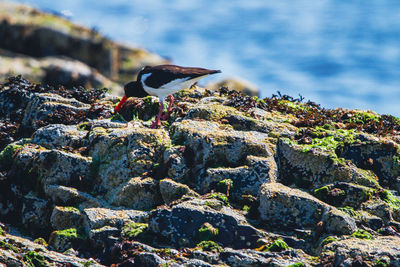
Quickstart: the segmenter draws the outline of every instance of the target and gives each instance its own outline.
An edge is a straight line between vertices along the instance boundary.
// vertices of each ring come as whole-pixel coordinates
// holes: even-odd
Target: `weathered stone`
[[[100,186],[109,193],[107,198],[113,197],[111,191],[133,177],[140,176],[144,173],[153,170],[153,168],[162,162],[162,158],[163,152],[166,146],[170,146],[170,140],[166,131],[161,129],[156,130],[136,127],[130,124],[123,128],[118,128],[106,129],[99,127],[94,127],[88,137],[92,148],[89,152],[89,155],[92,156],[94,164],[93,169],[100,182]]]
[[[337,209],[322,202],[309,194],[298,189],[293,189],[278,183],[265,183],[260,189],[260,203],[259,210],[261,219],[267,222],[271,225],[278,225],[288,227],[293,229],[300,228],[314,228],[319,221],[324,221],[326,232],[342,234],[350,234],[357,229],[355,220]]]
[[[164,260],[159,256],[154,253],[150,252],[145,252],[138,254],[135,258],[135,264],[138,264],[138,266],[163,266],[167,262]]]
[[[81,156],[81,155],[74,153],[66,152],[59,150],[42,150],[38,151],[38,152],[35,160],[39,170],[44,187],[51,184],[57,184],[67,186],[72,185],[79,188],[91,185],[90,176],[91,166],[92,162],[90,158]]]
[[[134,210],[115,210],[103,208],[88,208],[83,210],[84,215],[84,226],[87,232],[88,232],[92,229],[100,228],[106,226],[118,227],[118,228],[122,227],[125,223],[133,221],[136,222],[143,222],[147,221],[148,213],[146,212]]]
[[[396,236],[377,236],[371,240],[355,238],[350,238],[330,243],[323,247],[322,258],[326,255],[334,255],[335,263],[338,267],[342,265],[346,259],[355,259],[358,255],[371,266],[374,266],[379,260],[386,259],[390,260],[387,266],[400,266],[400,253],[399,249],[400,245],[400,238]]]
[[[185,119],[201,119],[209,121],[221,122],[222,119],[226,124],[230,124],[235,130],[244,131],[257,131],[265,133],[270,133],[270,136],[275,137],[288,137],[293,136],[297,133],[297,128],[292,125],[287,123],[279,122],[268,120],[256,120],[255,118],[251,117],[244,113],[239,111],[235,108],[223,105],[221,104],[211,103],[209,104],[202,104],[196,105],[188,110],[187,114]]]
[[[82,221],[82,217],[79,210],[73,207],[66,207],[56,206],[54,208],[50,218],[50,222],[52,227],[56,230],[61,230],[71,228],[77,228],[81,226]]]
[[[193,153],[192,158],[195,164],[200,168],[205,165],[208,166],[223,166],[242,165],[248,155],[262,156],[267,157],[272,156],[273,152],[270,147],[267,134],[251,131],[245,132],[232,130],[229,126],[207,121],[200,121],[184,120],[181,122],[176,122],[171,126],[172,130],[172,137],[177,143],[186,145],[186,149],[190,149]]]
[[[388,203],[378,199],[374,200],[372,200],[362,204],[361,208],[366,211],[381,218],[384,222],[385,223],[387,223],[393,220],[392,212],[392,208],[391,207]]]
[[[43,93],[39,94],[36,94],[29,103],[26,109],[23,121],[22,122],[23,126],[29,129],[33,128],[34,130],[47,124],[45,121],[49,120],[56,113],[60,113],[77,114],[85,112],[90,108],[90,105],[80,102],[74,99],[65,98],[55,94],[50,94]],[[66,120],[65,122],[67,125],[68,123]]]
[[[83,140],[88,132],[83,129],[79,129],[76,125],[53,124],[42,128],[38,129],[34,134],[31,142],[38,144],[45,147],[49,149],[59,148],[67,146],[72,147],[79,147],[85,145]]]
[[[196,192],[192,190],[186,185],[175,182],[173,180],[169,179],[164,179],[160,181],[160,192],[163,199],[166,204],[169,204],[173,201],[179,199],[183,196],[185,195],[192,196],[199,196]]]
[[[313,194],[319,199],[331,205],[336,206],[344,207],[348,206],[357,209],[359,209],[362,203],[371,199],[375,191],[374,189],[367,187],[351,183],[339,182],[338,183],[327,185],[318,189],[314,190]]]
[[[57,205],[61,205],[65,206],[68,205],[73,206],[82,203],[84,204],[81,204],[85,206],[98,207],[107,205],[104,202],[93,197],[89,194],[80,191],[75,188],[58,185],[49,185],[45,186],[44,190],[47,197],[51,198],[53,202]]]
[[[146,210],[154,208],[158,205],[162,204],[162,200],[161,195],[159,189],[159,182],[152,178],[145,178],[137,177],[131,179],[125,184],[123,184],[118,188],[114,191],[110,193],[111,197],[110,202],[114,205],[119,206],[123,206],[131,209]]]
[[[171,244],[175,246],[194,246],[198,241],[198,232],[201,226],[207,222],[219,229],[219,233],[214,240],[226,246],[231,246],[235,248],[251,248],[255,246],[255,242],[262,234],[251,226],[247,224],[245,218],[231,209],[220,204],[221,210],[215,210],[216,205],[212,205],[214,208],[207,206],[207,200],[200,200],[196,199],[178,204],[170,209],[160,208],[151,212],[149,222],[149,228],[154,232],[170,240]]]
[[[168,177],[175,181],[180,183],[184,182],[186,178],[189,174],[190,170],[186,163],[185,156],[184,158],[185,152],[185,147],[183,146],[176,146],[169,148],[164,151],[164,163],[166,170],[167,168],[167,173]]]
[[[400,164],[398,160],[399,156],[398,150],[399,146],[392,141],[386,138],[380,138],[364,133],[357,134],[357,139],[361,141],[344,147],[340,154],[340,156],[350,160],[357,166],[361,168],[366,168],[371,169],[379,178],[380,185],[388,186],[389,188],[397,190],[398,183],[396,182],[396,178],[400,176]]]
[[[23,202],[21,223],[26,227],[28,227],[32,231],[47,232],[50,222],[50,217],[51,205],[48,200],[40,198],[31,192],[23,198]]]
[[[215,189],[218,182],[227,179],[231,179],[233,183],[233,187],[230,191],[235,199],[240,199],[242,195],[258,195],[259,189],[262,184],[269,182],[275,182],[277,177],[277,168],[276,163],[273,157],[264,158],[266,157],[248,156],[246,160],[247,165],[245,166],[234,168],[211,168],[207,169],[205,178],[201,180],[201,192],[204,193],[208,192],[212,189]]]
[[[106,226],[103,227],[95,229],[91,229],[88,234],[88,236],[91,242],[93,242],[95,246],[110,247],[111,247],[116,240],[116,239],[109,237],[119,237],[121,232],[121,230],[116,227]]]
[[[8,244],[15,249],[8,249],[8,250],[1,248],[0,251],[0,264],[5,264],[5,266],[27,266],[28,262],[24,260],[23,256],[26,252],[31,251],[35,251],[39,254],[44,256],[48,264],[52,264],[56,265],[62,263],[68,263],[72,266],[81,267],[88,266],[84,264],[90,263],[90,266],[96,267],[105,266],[97,263],[94,259],[84,259],[74,256],[56,252],[56,251],[49,250],[44,246],[33,242],[27,239],[17,236],[8,234],[6,235],[0,235],[0,241],[4,244]],[[19,246],[15,246],[16,243]]]
[[[376,187],[378,184],[377,177],[371,172],[357,168],[357,167],[349,163],[344,164],[337,159],[337,157],[330,152],[315,148],[308,151],[303,151],[303,146],[295,144],[286,139],[281,139],[278,144],[278,154],[280,169],[280,179],[283,183],[288,184],[294,183],[298,186],[305,188],[311,188],[315,189],[326,184],[339,181],[346,182],[350,182],[371,187]]]
[[[305,253],[300,250],[295,250],[291,249],[287,251],[279,252],[263,252],[252,250],[246,249],[238,250],[234,250],[230,248],[226,248],[223,252],[220,253],[220,258],[222,261],[230,266],[244,266],[248,267],[255,266],[297,266],[294,264],[302,263],[306,266],[311,266],[315,264],[311,261]]]

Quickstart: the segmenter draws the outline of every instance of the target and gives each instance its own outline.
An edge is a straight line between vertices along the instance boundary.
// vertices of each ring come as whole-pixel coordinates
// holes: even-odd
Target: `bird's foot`
[[[157,129],[159,125],[158,126],[159,122],[160,121],[155,120],[150,127],[152,129]]]
[[[161,116],[161,120],[168,120],[170,116],[170,114],[168,111],[165,115]]]

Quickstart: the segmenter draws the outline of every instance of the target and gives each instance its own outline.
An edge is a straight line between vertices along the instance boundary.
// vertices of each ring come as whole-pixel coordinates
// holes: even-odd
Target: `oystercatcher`
[[[160,65],[152,67],[146,65],[139,73],[136,81],[126,84],[124,88],[125,94],[118,105],[116,106],[115,111],[118,112],[123,104],[125,103],[128,98],[133,96],[138,97],[145,97],[147,94],[160,97],[160,108],[155,120],[151,127],[151,128],[155,128],[159,125],[160,119],[167,119],[171,110],[172,105],[174,101],[172,94],[183,89],[189,88],[202,78],[209,75],[222,72],[219,70],[211,70],[202,68],[184,67],[173,65]],[[168,95],[169,97],[169,105],[165,116],[161,116],[164,107],[163,102]]]

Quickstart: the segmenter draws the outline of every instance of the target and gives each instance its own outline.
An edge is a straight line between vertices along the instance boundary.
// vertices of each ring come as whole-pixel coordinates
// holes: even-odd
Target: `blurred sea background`
[[[24,0],[15,2],[27,3],[44,11],[62,15],[76,22],[92,28],[96,28],[99,32],[117,41],[144,48],[169,58],[175,64],[220,69],[224,72],[217,78],[237,76],[250,81],[260,88],[261,97],[270,96],[277,91],[297,97],[300,93],[307,100],[316,102],[327,108],[341,107],[346,108],[368,109],[384,114],[400,115],[400,2],[396,0],[364,1],[360,0],[343,1],[325,0],[316,1],[304,0],[283,1],[249,0],[220,1],[208,0],[148,0],[144,1],[134,0],[85,0]]]

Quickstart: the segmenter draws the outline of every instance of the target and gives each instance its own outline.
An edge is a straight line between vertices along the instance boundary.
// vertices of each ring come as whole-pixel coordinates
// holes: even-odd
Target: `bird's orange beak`
[[[128,97],[125,95],[124,95],[117,106],[115,107],[115,111],[118,112],[119,112],[119,111],[123,104],[127,101]]]

